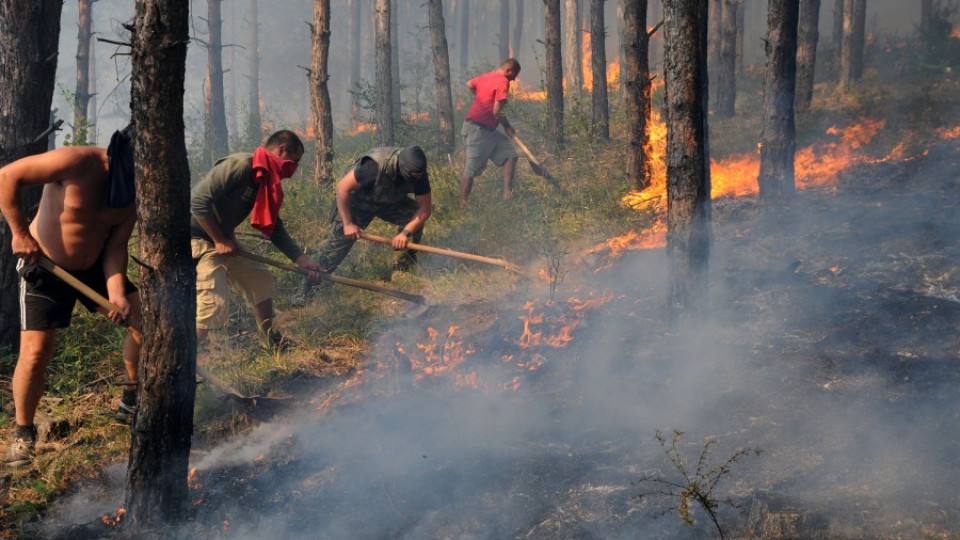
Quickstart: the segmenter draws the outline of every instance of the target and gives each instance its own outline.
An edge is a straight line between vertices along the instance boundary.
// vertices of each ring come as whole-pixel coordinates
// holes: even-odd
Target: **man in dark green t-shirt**
[[[422,235],[422,227],[431,215],[432,203],[426,156],[419,146],[402,147],[380,147],[371,149],[355,161],[338,183],[332,216],[333,227],[328,237],[319,250],[317,261],[328,272],[334,271],[347,255],[357,239],[374,218],[379,218],[397,226],[399,233],[391,240],[394,250],[405,250],[397,259],[394,271],[406,271],[417,261],[415,252],[406,248],[409,241],[419,242]]]

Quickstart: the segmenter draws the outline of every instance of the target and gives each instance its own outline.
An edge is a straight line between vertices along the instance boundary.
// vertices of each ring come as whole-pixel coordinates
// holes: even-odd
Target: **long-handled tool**
[[[420,295],[412,294],[362,281],[335,275],[328,272],[318,272],[323,280],[376,292],[404,300],[415,306],[405,311],[405,315],[412,318],[421,315],[429,308],[424,297]],[[240,256],[266,264],[274,267],[308,276],[309,271],[301,267],[283,263],[276,260],[246,251],[239,250],[234,253]]]
[[[38,260],[38,265],[51,273],[103,308],[109,311],[118,311],[117,307],[106,298],[49,259],[41,256]],[[195,372],[208,383],[222,393],[242,400],[251,401],[258,399],[257,397],[243,395],[224,381],[211,374],[198,364]],[[123,321],[124,325],[136,331],[141,332],[139,321],[132,317],[128,317]]]
[[[533,154],[520,138],[515,134],[513,139],[527,157],[533,173],[544,178],[556,188],[560,189],[559,182],[549,174],[542,164]]]
[[[408,242],[406,248],[421,251],[448,256],[500,266],[504,268],[518,273],[522,273],[521,269],[516,265],[500,258],[494,258],[477,255],[436,247]],[[393,243],[390,239],[380,236],[362,232],[360,237],[368,240],[383,244],[390,245]]]

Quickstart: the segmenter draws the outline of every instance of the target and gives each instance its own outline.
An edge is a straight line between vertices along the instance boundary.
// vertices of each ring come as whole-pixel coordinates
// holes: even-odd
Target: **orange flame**
[[[116,517],[112,518],[106,514],[102,516],[102,522],[107,525],[111,526],[115,526],[121,522],[123,516],[125,515],[126,511],[123,507],[117,510]]]
[[[474,351],[464,348],[462,340],[455,337],[460,327],[451,325],[441,345],[439,341],[440,332],[429,326],[427,330],[430,340],[425,343],[417,343],[417,348],[424,354],[421,360],[415,352],[408,355],[412,370],[415,374],[415,380],[420,380],[428,376],[439,376],[453,371],[466,360],[466,356]],[[459,386],[468,386],[477,387],[476,373],[461,374],[457,373],[455,377],[455,383]],[[398,345],[398,352],[403,352]]]
[[[592,59],[591,34],[587,31],[585,21],[582,35],[583,37],[581,47],[581,68],[583,75],[583,89],[588,91],[592,90],[593,77],[592,68]],[[605,75],[609,91],[615,91],[619,88],[620,80],[620,60],[618,56],[612,60],[608,60]]]
[[[960,26],[956,26],[958,27],[953,27],[951,34],[951,38],[958,39],[960,39]]]
[[[955,139],[960,138],[960,126],[957,126],[953,128],[946,128],[938,130],[937,132],[940,138],[945,139]]]
[[[377,131],[377,126],[372,123],[359,122],[354,128],[347,132],[347,135],[351,136],[366,132],[373,131]]]
[[[546,90],[536,90],[532,87],[523,83],[518,76],[511,85],[510,95],[517,100],[528,101],[546,101]]]
[[[427,121],[430,119],[430,115],[429,111],[423,111],[419,112],[415,112],[411,113],[410,118],[409,117],[410,122]]]
[[[191,489],[198,490],[202,488],[203,484],[198,481],[197,469],[195,467],[190,469],[187,479],[188,487]]]

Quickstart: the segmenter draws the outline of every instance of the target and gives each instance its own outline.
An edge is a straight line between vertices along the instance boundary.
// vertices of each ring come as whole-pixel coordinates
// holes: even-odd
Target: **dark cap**
[[[424,151],[418,146],[408,146],[401,149],[398,156],[398,166],[400,174],[405,178],[411,178],[411,173],[423,173],[422,178],[427,178],[427,160]]]

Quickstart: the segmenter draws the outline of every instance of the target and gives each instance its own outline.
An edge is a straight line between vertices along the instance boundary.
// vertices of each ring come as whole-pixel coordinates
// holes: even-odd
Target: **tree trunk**
[[[510,15],[510,0],[500,0],[499,9],[499,33],[498,37],[499,49],[499,63],[511,57],[509,35]]]
[[[817,49],[819,34],[818,28],[819,22],[820,0],[803,0],[800,7],[797,53],[797,94],[796,107],[798,111],[803,112],[809,110],[812,100]]]
[[[609,119],[608,92],[606,74],[606,56],[605,52],[606,38],[604,16],[604,0],[591,0],[590,6],[591,28],[591,59],[592,81],[592,131],[594,138],[604,141],[609,140]]]
[[[671,271],[670,309],[672,321],[681,321],[706,314],[708,302],[708,268],[710,251],[711,219],[707,112],[708,94],[707,58],[703,55],[707,50],[707,27],[708,9],[707,0],[664,3],[666,116],[668,129],[667,142],[668,253]]]
[[[78,0],[78,43],[76,59],[77,66],[76,79],[76,85],[73,108],[74,116],[72,135],[73,145],[87,145],[88,120],[87,115],[90,96],[89,91],[89,68],[92,16],[92,0]]]
[[[563,141],[563,109],[564,105],[563,92],[563,77],[561,45],[560,0],[543,0],[545,5],[545,70],[547,103],[547,130],[552,143],[558,147]]]
[[[248,121],[246,135],[248,147],[260,146],[263,137],[260,104],[259,81],[259,55],[258,32],[258,0],[249,0],[249,7],[250,27],[248,31],[250,36],[250,43],[248,52],[250,83],[248,97]]]
[[[522,31],[524,23],[524,1],[515,1],[515,14],[513,32],[513,36],[511,40],[511,57],[517,58],[521,54],[522,44]]]
[[[717,116],[723,118],[730,118],[734,116],[737,90],[736,81],[736,53],[737,15],[740,5],[737,0],[720,0],[720,6],[721,20],[718,25],[719,41],[719,55],[716,69],[717,73]]]
[[[390,64],[391,96],[393,108],[393,115],[394,123],[401,121],[401,100],[402,96],[401,89],[401,80],[399,56],[400,48],[399,44],[400,40],[398,25],[400,14],[397,0],[391,0],[390,25]]]
[[[854,12],[853,17],[851,46],[850,55],[850,77],[852,81],[858,81],[861,79],[864,67],[865,37],[866,13],[866,0],[854,0],[853,5]]]
[[[841,62],[843,46],[844,24],[844,10],[845,0],[835,0],[834,5],[832,35],[832,52],[831,56],[833,67],[833,71],[836,75],[838,81],[841,73]]]
[[[469,68],[469,53],[470,5],[470,0],[458,0],[460,5],[461,14],[460,15],[460,56],[459,60],[460,66],[460,75],[465,78]]]
[[[760,198],[762,202],[778,204],[796,194],[794,166],[796,141],[794,109],[797,60],[797,33],[799,6],[795,0],[769,0],[768,17],[768,32],[766,42],[766,68],[764,84],[764,101],[760,151],[761,162],[758,182]]]
[[[311,108],[314,123],[315,143],[315,157],[313,178],[315,185],[331,182],[332,178],[333,138],[333,125],[331,104],[327,81],[329,80],[328,63],[330,43],[330,0],[314,0],[313,21],[311,28],[311,67],[309,71]]]
[[[736,71],[739,76],[745,74],[744,49],[745,27],[745,18],[746,9],[743,3],[747,0],[743,0],[740,4],[737,10],[736,49]]]
[[[183,101],[190,0],[137,0],[132,42],[131,115],[135,131],[134,144],[140,257],[152,271],[142,272],[140,286],[143,339],[140,355],[138,411],[134,420],[126,484],[126,507],[134,530],[156,529],[183,521],[187,516],[190,500],[187,483],[196,383],[195,272],[190,249],[190,173],[184,139]]]
[[[90,45],[89,78],[89,92],[90,100],[88,106],[88,110],[87,119],[89,128],[87,138],[91,145],[97,146],[98,142],[98,132],[97,128],[98,114],[97,86],[96,82],[97,76],[95,46],[96,40],[91,38]]]
[[[229,153],[225,108],[222,57],[222,33],[221,0],[207,0],[208,8],[208,39],[207,48],[208,70],[206,82],[205,103],[205,125],[206,159],[202,168],[206,169],[218,159]]]
[[[391,57],[391,0],[376,0],[375,5],[376,80],[376,99],[377,103],[376,118],[380,146],[392,146],[394,142],[394,126]]]
[[[437,102],[438,125],[442,152],[451,152],[456,144],[453,116],[453,110],[448,48],[445,29],[442,0],[428,0],[428,12],[435,80],[435,90]]]
[[[358,96],[354,92],[360,92],[361,62],[362,5],[365,0],[349,0],[350,19],[349,28],[350,86],[350,112],[351,128],[356,129],[361,121],[361,114]]]
[[[49,126],[57,66],[62,0],[0,0],[0,88],[4,89],[0,94],[0,167],[23,157],[44,152],[48,149],[48,137],[42,136]],[[12,253],[10,229],[0,215],[0,343],[10,345],[15,352],[19,347],[19,279],[15,270],[16,260]],[[35,214],[41,192],[40,188],[30,188],[21,193],[21,203],[30,218]]]
[[[649,67],[649,35],[646,28],[647,10],[647,0],[623,0],[623,22],[624,34],[623,47],[624,97],[628,126],[627,176],[631,179],[634,189],[641,190],[649,186],[652,178],[652,168],[648,153],[650,136],[651,90]]]
[[[583,81],[582,66],[582,59],[580,15],[580,0],[564,0],[564,19],[566,23],[564,30],[563,50],[564,66],[563,70],[567,75],[567,91],[575,102],[582,94]]]
[[[720,27],[722,20],[722,11],[721,7],[724,0],[708,0],[709,5],[708,26],[708,68],[709,84],[710,88],[716,88],[718,75],[717,71],[720,52]]]

